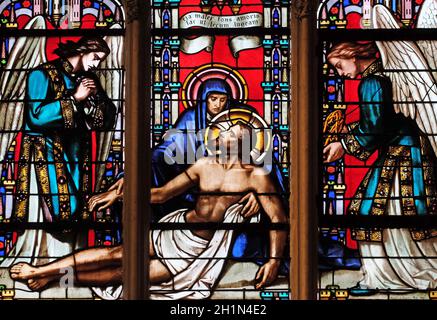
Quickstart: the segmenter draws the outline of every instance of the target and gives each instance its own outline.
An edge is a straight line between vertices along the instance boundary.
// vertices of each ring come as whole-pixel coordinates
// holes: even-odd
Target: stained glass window
[[[58,267],[50,274],[45,271],[30,276],[30,270],[69,255],[75,250],[97,247],[111,248],[121,242],[120,211],[115,205],[96,211],[89,201],[92,196],[106,190],[123,170],[123,79],[124,75],[122,57],[124,26],[124,12],[119,0],[80,1],[76,0],[1,0],[0,5],[0,115],[0,162],[0,298],[5,299],[61,299],[70,298],[93,299],[96,295],[90,286],[81,285],[88,280],[75,277],[74,264]]]
[[[290,51],[289,1],[183,1],[152,1],[152,100],[150,105],[151,119],[152,184],[151,197],[153,210],[150,255],[151,299],[289,299],[288,219],[289,139],[289,61]],[[121,267],[120,207],[123,194],[123,65],[121,57],[123,43],[124,13],[119,2],[110,0],[88,1],[35,1],[0,1],[2,37],[1,96],[2,127],[1,246],[2,297],[7,298],[80,298],[117,299],[122,298]]]
[[[289,299],[287,234],[289,165],[288,160],[289,123],[287,115],[290,103],[289,84],[289,61],[290,49],[289,26],[289,1],[262,1],[256,0],[224,1],[182,0],[178,1],[153,1],[152,51],[153,55],[152,148],[152,184],[157,188],[152,191],[153,220],[152,243],[155,251],[151,266],[151,275],[164,266],[170,272],[162,283],[151,284],[151,299],[173,298],[198,299]],[[263,283],[260,281],[268,267],[279,275]],[[238,144],[242,149],[240,153],[233,153],[229,148]],[[160,204],[159,195],[173,198]],[[157,256],[162,265],[153,263]],[[245,220],[240,215],[249,212]]]
[[[319,266],[320,270],[319,299],[369,298],[374,299],[430,299],[436,287],[437,271],[435,206],[435,120],[435,41],[431,34],[436,28],[436,1],[392,1],[340,0],[335,1],[321,1],[318,12],[318,26],[320,34],[320,54],[322,61],[322,70],[320,116],[322,120],[323,175],[320,187],[322,205],[319,214]]]

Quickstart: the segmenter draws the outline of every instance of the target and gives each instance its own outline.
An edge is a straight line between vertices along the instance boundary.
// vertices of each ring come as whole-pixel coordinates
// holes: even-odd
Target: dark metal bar
[[[95,230],[116,231],[120,229],[120,224],[113,222],[83,222],[54,222],[50,223],[40,222],[16,222],[0,223],[0,231],[4,232],[21,231],[29,230],[34,229],[50,231],[54,232],[54,231],[77,230]]]
[[[421,229],[419,228],[437,229],[437,215],[417,216],[367,216],[347,215],[343,216],[337,215],[330,216],[324,215],[319,215],[319,226],[323,228],[387,228],[400,228]],[[118,231],[120,228],[120,224],[115,222],[103,221],[101,222],[62,222],[47,224],[37,222],[37,223],[16,222],[0,223],[0,231],[5,232],[9,232],[23,230],[38,229],[50,231],[77,230],[95,230]],[[282,223],[267,223],[242,224],[236,223],[150,223],[150,229],[169,230],[244,230],[248,231],[267,230],[289,230],[291,225]]]
[[[345,227],[374,228],[437,228],[437,215],[417,216],[418,215],[410,216],[365,216],[348,215],[344,216],[319,216],[319,227]]]
[[[151,229],[168,230],[236,230],[253,231],[260,230],[258,231],[269,230],[285,230],[289,229],[289,224],[285,223],[255,223],[251,224],[231,223],[151,223]]]
[[[289,229],[289,225],[285,223],[255,223],[251,224],[231,223],[150,223],[150,229],[169,230],[242,230],[251,231],[274,230],[285,230]],[[21,223],[16,222],[4,223],[0,223],[0,231],[9,231],[28,230],[32,229],[56,231],[73,230],[95,230],[116,231],[120,230],[121,225],[119,223],[102,221],[104,222],[91,222],[87,223],[81,222],[63,222],[47,224],[42,222],[30,223],[23,222]]]
[[[424,40],[437,40],[437,33],[435,29],[368,29],[364,30],[360,29],[343,29],[337,30],[321,29],[317,31],[319,36],[322,41],[347,41],[368,40],[374,41],[383,40],[387,41],[389,39],[390,41],[399,40],[411,41]]]
[[[1,29],[1,38],[12,37],[81,37],[85,34],[88,36],[125,36],[125,29],[12,29]]]

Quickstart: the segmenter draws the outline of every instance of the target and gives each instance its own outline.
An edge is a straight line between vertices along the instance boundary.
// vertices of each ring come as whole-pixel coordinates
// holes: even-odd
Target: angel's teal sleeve
[[[67,97],[63,97],[56,99],[55,95],[52,90],[49,77],[43,70],[34,70],[29,75],[27,81],[27,96],[28,102],[25,114],[27,119],[27,123],[30,129],[37,129],[41,128],[45,129],[50,128],[74,128],[74,103],[72,99]]]
[[[350,132],[342,139],[342,143],[348,153],[353,155],[362,160],[366,160],[378,147],[386,142],[386,136],[385,132],[390,125],[390,113],[392,113],[393,108],[390,96],[390,91],[384,78],[375,76],[371,76],[362,80],[359,88],[360,108],[360,121],[350,125]]]

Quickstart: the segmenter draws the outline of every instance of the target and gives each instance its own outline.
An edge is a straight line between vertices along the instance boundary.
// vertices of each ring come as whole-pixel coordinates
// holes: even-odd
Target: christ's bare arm
[[[198,184],[199,178],[199,170],[201,165],[201,161],[198,161],[185,171],[170,181],[162,187],[151,189],[151,203],[162,203],[180,194]],[[122,188],[111,188],[107,191],[91,197],[88,203],[89,211],[106,209],[118,200],[123,198],[123,192]]]
[[[262,168],[257,168],[251,176],[251,181],[252,187],[256,190],[260,204],[272,223],[286,223],[287,221],[282,203],[279,197],[276,193],[277,191],[274,186],[274,184],[269,175],[264,172]],[[260,267],[256,276],[257,283],[256,288],[258,289],[272,282],[276,279],[287,238],[287,234],[285,230],[270,230],[269,234],[270,244],[270,258],[267,263]]]
[[[191,188],[197,185],[199,181],[199,160],[195,164],[190,167],[185,171],[171,180],[162,187],[156,188],[151,188],[151,203],[163,203],[176,196],[181,194]]]

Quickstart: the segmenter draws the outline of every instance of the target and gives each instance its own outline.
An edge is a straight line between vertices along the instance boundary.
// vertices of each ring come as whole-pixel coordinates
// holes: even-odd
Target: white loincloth
[[[174,276],[170,281],[150,287],[150,298],[154,300],[195,299],[204,299],[209,297],[220,275],[232,244],[233,230],[216,230],[211,240],[207,240],[199,237],[188,230],[153,230],[152,235],[152,243],[157,256]],[[244,219],[240,213],[243,205],[238,203],[229,207],[225,214],[223,223],[241,223]],[[93,288],[94,292],[103,299],[118,299],[122,294],[121,287],[110,287],[108,288]],[[172,223],[185,223],[185,215],[189,209],[181,209],[169,214],[162,218],[159,222]]]

